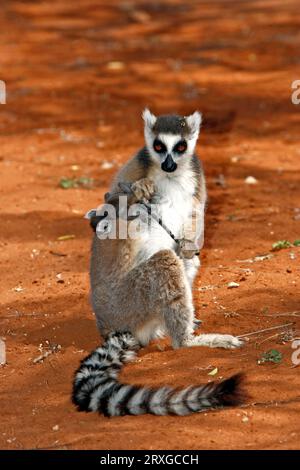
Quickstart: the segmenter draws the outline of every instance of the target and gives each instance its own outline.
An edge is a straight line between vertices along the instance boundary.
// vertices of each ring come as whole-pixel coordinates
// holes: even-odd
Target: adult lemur
[[[201,346],[235,348],[242,345],[242,340],[230,335],[212,334],[194,335],[195,321],[191,287],[199,265],[198,251],[202,247],[206,193],[204,174],[200,162],[194,153],[202,116],[197,112],[187,117],[169,115],[156,117],[147,109],[143,112],[146,145],[119,171],[105,200],[115,204],[116,195],[128,192],[128,207],[136,203],[144,216],[146,202],[154,205],[158,217],[151,218],[151,226],[134,237],[122,237],[102,238],[94,235],[91,262],[91,296],[98,327],[105,340],[104,344],[83,360],[75,375],[73,390],[73,400],[79,410],[103,412],[107,416],[150,413],[158,415],[174,414],[183,415],[209,408],[239,404],[241,397],[239,385],[240,376],[236,375],[222,382],[193,386],[180,390],[169,387],[153,388],[123,384],[117,378],[123,363],[133,359],[138,348],[146,345],[162,331],[171,337],[173,347]],[[189,223],[192,218],[197,219],[198,227],[193,232]],[[119,210],[118,219],[124,222]],[[129,224],[137,222],[133,219]]]

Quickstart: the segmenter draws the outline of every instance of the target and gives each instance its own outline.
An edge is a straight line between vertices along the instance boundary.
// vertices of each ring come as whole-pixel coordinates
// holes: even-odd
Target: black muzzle
[[[168,154],[166,159],[165,160],[161,165],[161,168],[162,170],[170,173],[175,171],[177,167],[177,165],[175,161],[173,160],[171,155],[169,154]]]

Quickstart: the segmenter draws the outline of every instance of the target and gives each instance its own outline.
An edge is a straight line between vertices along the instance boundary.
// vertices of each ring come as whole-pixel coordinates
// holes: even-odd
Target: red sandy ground
[[[283,239],[300,239],[299,221],[295,209],[300,207],[299,165],[299,142],[300,108],[291,103],[291,81],[300,78],[299,59],[299,1],[177,1],[139,2],[84,0],[73,2],[58,0],[43,2],[7,0],[1,7],[0,18],[1,40],[1,79],[6,81],[8,91],[7,104],[0,106],[1,229],[0,237],[1,283],[0,335],[6,339],[7,365],[0,368],[1,412],[0,447],[10,449],[38,448],[85,449],[214,449],[299,448],[299,369],[291,361],[291,342],[272,331],[252,338],[243,350],[229,351],[203,348],[171,350],[168,341],[152,345],[141,352],[136,362],[126,366],[121,378],[131,383],[183,385],[211,380],[208,372],[217,366],[217,380],[239,371],[245,372],[249,399],[246,407],[197,414],[183,418],[143,416],[108,419],[96,414],[77,413],[70,401],[72,375],[81,358],[100,343],[88,298],[89,286],[88,273],[91,232],[83,214],[100,203],[114,173],[143,143],[141,109],[148,104],[157,113],[176,111],[184,114],[199,108],[204,114],[204,124],[198,149],[206,171],[210,201],[207,214],[206,242],[202,255],[202,267],[194,292],[197,314],[203,321],[202,331],[241,334],[293,321],[299,337],[299,270],[300,248],[287,249],[274,253],[271,259],[250,264],[242,260],[270,252],[273,242]],[[87,176],[96,179],[93,188],[61,189],[58,183],[62,176]],[[283,363],[258,365],[257,358],[271,347],[283,352]],[[61,349],[40,363],[32,363],[40,354],[39,345],[47,346],[46,341],[61,345]],[[258,179],[258,185],[248,186],[243,181],[250,175]],[[218,186],[215,181],[222,173],[227,187]],[[239,289],[227,289],[229,281],[239,282]],[[58,236],[73,234],[75,239],[58,241]],[[200,291],[200,286],[214,286],[212,290]]]

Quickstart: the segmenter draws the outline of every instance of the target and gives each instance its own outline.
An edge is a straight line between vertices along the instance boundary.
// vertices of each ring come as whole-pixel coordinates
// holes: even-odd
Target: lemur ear
[[[200,112],[196,111],[194,113],[190,115],[185,118],[187,125],[188,126],[190,130],[190,134],[193,138],[197,138],[199,134],[202,120],[202,116]]]
[[[84,218],[87,219],[91,219],[91,218],[96,216],[97,212],[97,209],[93,209],[89,210],[85,215]]]
[[[154,114],[152,114],[148,108],[145,108],[142,114],[143,119],[145,123],[145,127],[147,127],[152,130],[153,127],[155,123],[157,118],[156,117]]]

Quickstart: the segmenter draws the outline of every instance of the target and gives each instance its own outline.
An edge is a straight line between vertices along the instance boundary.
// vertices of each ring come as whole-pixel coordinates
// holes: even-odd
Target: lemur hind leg
[[[181,259],[171,250],[162,250],[155,254],[148,260],[140,265],[131,272],[132,277],[135,281],[134,289],[137,295],[142,295],[145,309],[155,312],[155,317],[160,319],[171,339],[174,348],[189,346],[202,346],[232,348],[238,347],[242,345],[241,341],[233,336],[227,335],[214,334],[195,336],[193,335],[194,325],[194,310],[191,289],[185,275],[183,263]],[[142,327],[137,329],[135,334],[139,340],[141,333],[145,334],[145,328],[150,319],[149,316]],[[149,338],[151,335],[150,329],[148,330]]]
[[[191,258],[184,258],[183,261],[186,276],[188,280],[191,289],[192,289],[194,282],[194,280],[196,276],[200,266],[200,261],[198,255],[196,255]],[[202,322],[202,321],[194,317],[193,325],[193,329],[196,330],[198,329]]]
[[[217,347],[226,348],[230,348],[230,349],[239,347],[243,345],[243,341],[231,335],[213,334],[201,334],[201,335],[190,338],[183,344],[186,346],[207,346],[213,348]],[[198,256],[194,256],[193,258],[183,260],[184,264],[185,272],[191,287],[192,288],[194,280],[196,276],[200,263]],[[201,324],[201,320],[194,318],[193,329],[196,330]]]
[[[184,346],[205,346],[213,348],[218,347],[229,349],[237,348],[243,345],[243,341],[234,336],[230,335],[218,334],[202,334],[198,336],[193,336],[183,343]],[[190,284],[191,289],[200,264],[199,256],[195,256],[190,259],[184,259],[184,264],[186,275]],[[195,318],[194,321],[194,330],[196,330],[201,322],[202,321]]]
[[[161,338],[165,336],[164,326],[161,320],[162,319],[154,318],[147,321],[143,325],[136,328],[134,333],[135,337],[141,346],[144,347],[148,345],[151,340],[157,339]]]
[[[126,277],[126,286],[131,291],[132,303],[143,309],[143,319],[136,327],[133,333],[142,344],[155,337],[159,328],[165,331],[171,338],[174,347],[179,347],[192,336],[193,332],[194,309],[193,307],[191,290],[185,275],[184,270],[183,262],[172,250],[161,250],[132,270]]]
[[[199,257],[196,255],[191,258],[184,258],[183,261],[186,275],[190,285],[192,287],[199,268],[200,266],[200,262]]]
[[[185,275],[184,264],[180,258],[173,252],[169,250],[165,250],[157,253],[158,263],[158,270],[160,281],[158,284],[158,300],[160,303],[160,313],[164,321],[167,333],[170,335],[173,347],[176,348],[180,347],[193,336],[194,326],[194,309],[191,288]]]

